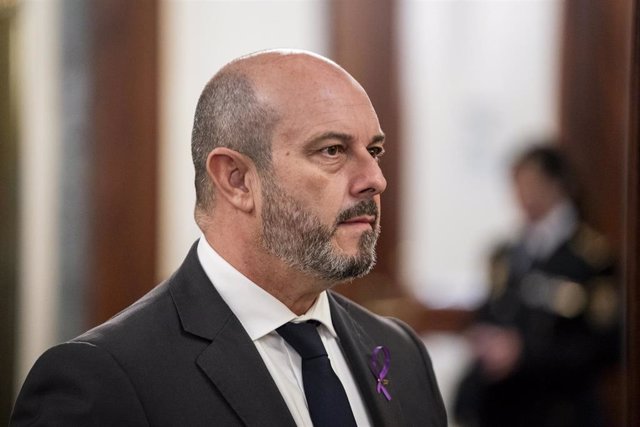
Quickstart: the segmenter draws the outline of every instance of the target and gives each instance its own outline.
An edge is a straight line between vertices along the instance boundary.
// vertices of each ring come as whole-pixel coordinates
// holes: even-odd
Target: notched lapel
[[[248,426],[296,426],[286,404],[252,341],[238,320],[212,285],[201,266],[196,253],[197,242],[192,247],[185,261],[174,277],[170,291],[183,328],[187,332],[211,341],[210,345],[198,356],[196,362],[238,415],[242,422]]]
[[[392,398],[389,402],[383,394],[378,393],[376,389],[377,384],[376,377],[369,368],[369,363],[375,346],[386,344],[375,342],[335,299],[329,294],[330,305],[333,323],[345,356],[351,368],[354,378],[369,412],[373,425],[380,426],[405,425],[403,413],[398,401],[394,399],[393,386],[393,357],[391,361],[391,370],[388,378],[390,382],[389,390]]]
[[[197,363],[211,380],[247,426],[263,426],[267,425],[295,427],[295,423],[280,393],[257,350],[237,319],[232,317],[216,336],[211,344],[198,358]]]

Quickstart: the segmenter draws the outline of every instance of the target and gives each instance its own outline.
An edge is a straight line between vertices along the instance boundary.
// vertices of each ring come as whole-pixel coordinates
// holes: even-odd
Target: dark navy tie
[[[310,414],[314,427],[336,427],[357,426],[345,391],[339,379],[332,368],[326,351],[316,328],[317,322],[311,321],[306,323],[288,323],[277,329],[278,333],[286,340],[289,345],[295,349],[302,359],[302,371],[303,385]]]

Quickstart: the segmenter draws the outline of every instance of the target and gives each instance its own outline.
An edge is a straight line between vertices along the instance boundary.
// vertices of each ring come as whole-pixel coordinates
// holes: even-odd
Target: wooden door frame
[[[626,426],[640,426],[640,409],[637,404],[640,400],[640,292],[639,286],[638,263],[640,256],[640,215],[638,191],[640,190],[640,179],[638,169],[640,165],[640,149],[638,141],[640,137],[639,119],[640,85],[640,10],[637,0],[633,4],[634,17],[632,43],[631,84],[629,101],[630,119],[625,170],[626,175],[624,237],[624,257],[623,264],[624,272],[626,312],[625,363],[626,382],[625,387],[626,395],[625,402]]]

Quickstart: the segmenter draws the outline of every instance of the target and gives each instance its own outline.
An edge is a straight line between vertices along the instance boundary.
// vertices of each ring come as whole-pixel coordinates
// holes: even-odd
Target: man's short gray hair
[[[208,82],[199,98],[196,108],[192,133],[192,155],[195,171],[196,211],[211,209],[214,197],[213,188],[207,173],[206,164],[209,153],[217,147],[227,147],[251,158],[259,171],[263,171],[271,166],[271,137],[274,126],[277,122],[277,115],[274,109],[258,101],[251,79],[240,72],[222,70]]]

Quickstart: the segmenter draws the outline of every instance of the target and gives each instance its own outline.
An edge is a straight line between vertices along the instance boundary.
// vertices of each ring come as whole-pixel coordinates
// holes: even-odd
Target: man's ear
[[[255,206],[255,202],[254,198],[256,189],[253,184],[254,182],[251,176],[253,163],[248,157],[234,150],[224,147],[217,147],[208,154],[206,165],[208,174],[215,186],[216,195],[216,199],[224,198],[232,205],[238,209],[245,212],[249,212],[253,210]]]

